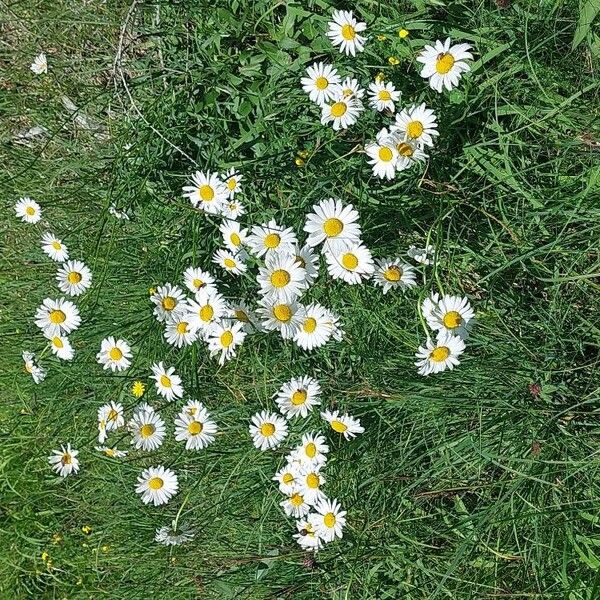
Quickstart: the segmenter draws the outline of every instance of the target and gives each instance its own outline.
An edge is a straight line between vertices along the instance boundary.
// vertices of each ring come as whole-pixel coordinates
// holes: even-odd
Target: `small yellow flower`
[[[401,62],[400,61],[396,56],[390,56],[388,59],[389,64],[392,65],[397,65]]]
[[[108,545],[104,545],[101,547],[101,551],[104,553],[108,553],[110,550],[110,546]]]
[[[61,534],[59,533],[54,533],[52,537],[52,542],[55,546],[56,545],[62,542],[63,538]]]
[[[298,152],[298,154],[301,158],[306,159],[309,155],[309,151],[307,150],[302,150]]]
[[[132,394],[137,398],[140,398],[145,392],[145,384],[138,380],[133,383],[131,390]]]
[[[81,531],[85,534],[87,535],[91,533],[92,531],[92,527],[88,525],[85,525],[81,527]]]
[[[375,77],[375,81],[378,83],[380,83],[384,81],[384,74],[383,72],[379,72]]]
[[[399,37],[402,39],[404,39],[409,36],[409,31],[405,29],[400,29],[398,32]]]
[[[53,567],[53,563],[51,559],[48,559],[46,562],[46,566],[48,570],[51,570]]]
[[[148,291],[149,295],[154,295],[156,292],[157,291],[155,287],[150,287]]]
[[[388,38],[384,35],[377,35],[378,42],[379,41],[383,41],[387,39]]]
[[[41,558],[43,562],[47,562],[49,559],[50,558],[48,552],[44,551],[41,555]]]
[[[305,164],[305,160],[299,157],[296,157],[295,162],[296,166],[299,167],[303,167]]]

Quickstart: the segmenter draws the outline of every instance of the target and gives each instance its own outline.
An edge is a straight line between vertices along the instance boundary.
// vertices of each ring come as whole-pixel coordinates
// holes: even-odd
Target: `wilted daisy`
[[[342,434],[347,441],[357,435],[364,432],[364,428],[360,424],[360,420],[356,419],[348,414],[340,415],[338,411],[325,411],[321,413],[321,417],[329,423],[331,428],[336,432]]]
[[[465,343],[461,338],[445,331],[440,331],[435,342],[428,338],[424,346],[420,346],[414,357],[418,359],[414,364],[419,367],[418,372],[421,375],[426,376],[432,373],[438,373],[447,369],[451,370],[460,363],[458,357],[465,351]]]
[[[159,414],[152,409],[138,409],[134,413],[131,419],[128,423],[128,428],[132,435],[131,443],[137,449],[141,449],[145,451],[152,451],[157,449],[163,443],[165,434],[165,425]]]
[[[222,365],[227,361],[236,356],[236,350],[243,342],[246,336],[242,323],[236,322],[232,323],[225,320],[221,320],[214,323],[208,330],[206,339],[211,357],[219,355],[219,364]]]
[[[63,292],[73,296],[77,296],[81,294],[91,286],[92,274],[89,268],[83,262],[76,260],[71,260],[63,264],[58,271],[56,277],[59,289]]]
[[[374,270],[374,263],[370,251],[361,243],[345,247],[327,251],[325,255],[329,274],[335,279],[340,279],[349,284],[357,284],[370,277]]]
[[[178,492],[178,482],[177,475],[170,469],[166,468],[162,466],[152,467],[143,470],[141,474],[138,478],[138,484],[135,489],[136,493],[141,494],[144,504],[152,503],[155,507],[166,503]]]
[[[42,52],[35,57],[33,62],[30,67],[32,72],[37,75],[46,74],[48,69],[47,58],[44,52]]]
[[[444,87],[449,91],[458,85],[460,79],[463,73],[469,71],[470,67],[468,63],[463,61],[467,59],[473,59],[473,55],[469,51],[472,47],[468,44],[458,44],[451,47],[451,39],[447,38],[444,42],[437,40],[434,46],[426,45],[424,49],[416,60],[424,65],[420,74],[422,78],[428,78],[430,87],[440,93],[441,93]]]
[[[362,22],[358,22],[351,11],[333,10],[332,19],[328,24],[328,28],[327,35],[330,39],[333,45],[340,47],[340,51],[348,55],[356,56],[356,52],[362,52],[367,38],[358,34],[366,29],[366,23]]]
[[[113,372],[118,371],[122,371],[130,367],[132,354],[130,347],[126,341],[121,339],[115,339],[112,335],[102,340],[100,350],[96,356],[97,362],[103,365],[103,369],[106,370],[110,368]]]
[[[286,251],[291,253],[297,244],[297,238],[292,228],[285,228],[279,225],[273,219],[266,224],[253,226],[247,240],[250,252],[257,257],[261,257],[267,253],[279,251]]]
[[[227,173],[222,177],[222,180],[225,185],[227,189],[229,199],[233,199],[235,195],[241,191],[241,183],[243,176],[237,172],[235,168],[231,167]]]
[[[431,329],[436,330],[444,331],[460,337],[466,339],[473,324],[474,312],[467,298],[458,296],[444,295],[433,307],[431,312],[427,317],[427,322]]]
[[[391,135],[385,127],[377,135],[377,141],[369,144],[365,147],[365,151],[370,160],[368,161],[372,166],[374,175],[382,179],[386,177],[389,181],[394,178],[396,173],[396,165],[398,158],[398,153],[396,147],[396,140]]]
[[[78,450],[72,449],[69,442],[66,447],[62,444],[60,450],[53,450],[52,456],[48,457],[48,461],[56,473],[62,477],[77,473],[79,469],[79,462],[77,458]]]
[[[280,416],[275,413],[270,413],[265,410],[252,416],[249,431],[255,447],[263,451],[278,447],[287,436],[288,432],[287,422]]]
[[[314,526],[306,519],[301,519],[296,521],[296,526],[298,533],[293,535],[294,538],[303,550],[317,552],[323,545],[323,540],[318,534]]]
[[[306,69],[307,77],[303,77],[301,81],[304,92],[308,93],[310,100],[320,105],[332,99],[338,93],[339,89],[340,78],[336,70],[333,66],[322,63],[315,63]]]
[[[394,85],[390,82],[376,81],[369,85],[369,98],[371,107],[380,112],[387,110],[394,112],[395,110],[395,104],[400,98],[400,91],[396,90]]]
[[[75,330],[79,327],[81,320],[77,306],[72,302],[62,298],[54,300],[46,298],[38,308],[35,317],[35,323],[43,331],[46,336],[54,336],[63,334],[67,334]]]
[[[337,537],[341,539],[343,535],[342,530],[346,523],[345,515],[346,511],[341,511],[341,506],[337,500],[323,499],[315,505],[314,510],[317,512],[311,513],[309,521],[315,529],[316,534],[326,542],[331,542]]]
[[[200,407],[193,416],[185,409],[180,412],[175,420],[175,439],[178,441],[186,441],[185,450],[200,450],[204,448],[214,441],[217,430],[217,426],[215,422],[210,419],[210,415],[204,406],[200,405]]]
[[[433,245],[428,245],[424,248],[419,248],[411,244],[407,252],[408,256],[417,262],[421,264],[429,265],[433,263],[435,256],[435,249]]]
[[[182,316],[175,318],[165,326],[164,336],[167,342],[168,343],[178,348],[192,344],[197,339],[197,335],[196,331],[187,320],[187,315],[182,315]]]
[[[181,378],[175,374],[175,368],[173,367],[166,369],[162,362],[152,364],[152,374],[150,378],[155,380],[156,389],[158,394],[166,398],[170,402],[177,398],[181,398],[183,395],[183,388],[181,384]]]
[[[325,484],[325,479],[321,472],[321,466],[314,463],[305,463],[298,469],[297,486],[297,490],[303,497],[308,504],[315,504],[322,499],[327,498],[321,487]]]
[[[278,301],[284,303],[290,303],[300,295],[306,287],[306,273],[305,269],[301,267],[294,256],[286,254],[270,253],[266,257],[264,267],[260,267],[257,279],[260,286],[260,293],[268,300]]]
[[[194,206],[201,209],[210,214],[218,214],[221,210],[223,204],[229,196],[229,191],[226,185],[222,182],[217,173],[196,171],[192,177],[191,185],[183,186],[183,195],[188,198]]]
[[[95,449],[96,451],[104,453],[107,456],[113,458],[123,458],[127,456],[128,452],[120,450],[115,447],[100,446],[96,446]]]
[[[229,315],[229,310],[226,302],[223,296],[219,293],[215,291],[206,291],[203,289],[195,295],[195,300],[188,301],[188,311],[184,316],[192,331],[197,333],[203,338],[210,327],[214,322],[223,318]]]
[[[433,137],[439,135],[437,122],[435,112],[427,107],[423,102],[420,106],[414,105],[404,109],[396,116],[395,124],[391,127],[393,131],[403,134],[408,139],[422,145],[430,146],[434,146]]]
[[[285,514],[291,517],[298,518],[306,516],[310,510],[310,506],[302,494],[295,490],[283,501],[280,504],[284,510]]]
[[[389,290],[397,288],[404,290],[410,287],[416,286],[416,275],[412,266],[402,262],[398,257],[397,259],[380,259],[376,260],[376,267],[374,272],[373,281],[377,286],[381,286],[385,295]]]
[[[304,376],[297,378],[293,378],[289,381],[283,384],[279,390],[274,396],[279,409],[288,419],[296,416],[304,417],[308,416],[313,407],[320,404],[321,388],[317,380],[308,376]]]
[[[183,276],[184,284],[191,292],[196,293],[203,289],[206,291],[216,291],[216,286],[214,277],[208,272],[196,267],[189,267],[184,271]]]
[[[330,102],[322,105],[321,114],[321,123],[325,125],[331,122],[334,130],[346,129],[355,123],[363,109],[362,101],[354,96],[344,96],[339,89]]]
[[[282,302],[275,300],[262,299],[256,312],[261,320],[262,327],[267,331],[279,331],[283,340],[293,338],[300,324],[300,320],[298,315],[299,305],[295,302]]]
[[[281,468],[280,468],[272,479],[278,483],[279,489],[283,494],[290,495],[295,491],[297,485],[298,475],[298,465],[290,461],[289,461]]]
[[[69,259],[68,248],[62,243],[62,241],[49,232],[43,234],[41,242],[42,244],[42,250],[52,259],[58,262],[63,262]]]
[[[234,220],[238,219],[241,215],[245,214],[245,208],[239,200],[234,199],[230,199],[224,202],[221,208],[221,214],[226,218]]]
[[[291,457],[303,463],[307,463],[315,465],[322,465],[326,463],[327,459],[326,455],[329,451],[329,447],[326,443],[325,438],[319,433],[307,433],[302,435],[302,443],[292,452]]]
[[[163,526],[157,529],[154,540],[158,543],[167,546],[178,546],[184,544],[193,540],[195,533],[186,525],[177,525],[175,521],[173,521],[171,526]]]
[[[237,253],[247,241],[248,230],[240,226],[239,222],[232,220],[224,220],[220,226],[220,230],[224,243],[230,251]]]
[[[396,170],[399,172],[406,170],[418,162],[424,162],[428,157],[426,153],[414,142],[408,140],[403,141],[399,134],[396,134],[396,148],[398,155],[396,162]]]
[[[20,217],[23,222],[34,224],[40,221],[41,217],[41,207],[37,202],[27,197],[19,199],[19,200],[15,205],[15,212],[17,217]]]
[[[57,356],[60,359],[69,361],[73,359],[74,354],[74,350],[69,340],[66,336],[58,335],[48,336],[50,348],[53,354]]]
[[[167,283],[163,286],[158,286],[156,292],[150,296],[150,300],[155,306],[153,312],[159,322],[167,322],[178,316],[184,314],[187,310],[187,300],[185,294],[178,286]]]
[[[22,351],[22,356],[24,363],[24,367],[25,371],[31,375],[34,381],[34,383],[38,384],[42,382],[45,378],[47,373],[45,369],[38,365],[35,361],[35,354],[31,353],[32,352]]]
[[[233,275],[239,275],[247,271],[247,266],[244,261],[247,256],[242,251],[235,254],[227,250],[219,249],[214,254],[212,259],[214,263],[222,267],[226,271]]]
[[[331,247],[356,243],[360,239],[361,231],[358,221],[359,215],[351,203],[344,206],[340,200],[329,198],[312,207],[313,212],[307,215],[304,230],[308,235],[306,242],[308,246],[313,247],[325,242],[327,248]]]
[[[340,84],[343,95],[347,97],[350,96],[354,96],[359,99],[363,98],[365,91],[364,89],[360,87],[358,80],[351,77],[348,77]]]
[[[318,303],[312,303],[306,306],[301,306],[298,312],[299,324],[293,339],[296,344],[305,350],[310,351],[327,343],[331,336],[332,332],[330,325],[329,311]]]

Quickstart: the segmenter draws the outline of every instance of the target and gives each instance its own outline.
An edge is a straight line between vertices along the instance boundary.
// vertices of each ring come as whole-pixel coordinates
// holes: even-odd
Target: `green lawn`
[[[482,598],[599,599],[600,407],[600,150],[598,60],[600,40],[590,24],[598,9],[596,0],[359,2],[239,0],[145,3],[0,2],[1,278],[4,297],[0,310],[0,599],[52,598],[381,599]],[[238,280],[224,275],[210,258],[221,243],[218,218],[196,211],[180,191],[196,168],[224,171],[234,165],[244,176],[245,227],[275,219],[302,234],[305,216],[322,198],[339,197],[359,210],[364,241],[376,257],[404,257],[410,244],[436,246],[436,264],[418,267],[418,286],[403,293],[333,281],[324,269],[307,296],[339,313],[347,336],[310,354],[270,333],[249,335],[235,358],[220,368],[201,343],[179,350],[167,345],[153,316],[148,290],[166,282],[180,283],[184,269],[194,263],[215,273],[226,296],[258,301],[254,272]],[[331,448],[325,491],[348,511],[344,536],[309,559],[292,538],[295,523],[283,513],[273,475],[302,433],[324,427],[317,413],[292,425],[288,443],[277,451],[257,452],[247,431],[252,414],[276,407],[271,397],[285,380],[305,373],[320,379],[324,405],[359,417],[366,432],[348,443],[327,430]],[[306,68],[316,60],[332,62],[367,85],[380,71],[402,91],[402,103],[425,102],[438,112],[440,138],[428,161],[387,182],[374,178],[362,149],[391,118],[366,109],[358,123],[342,134],[319,123],[319,113],[299,85]],[[32,318],[44,297],[58,297],[54,263],[40,250],[40,237],[50,229],[93,271],[93,287],[77,300],[83,324],[70,338],[77,352],[72,365],[53,358]],[[437,291],[469,297],[478,319],[458,369],[427,377],[417,375],[413,355],[428,333],[418,311],[421,300]],[[138,402],[129,391],[136,378],[149,386],[144,399],[160,407],[169,432],[161,449],[116,460],[95,452],[97,408],[112,399],[124,403],[128,417]],[[172,420],[182,405],[160,402],[149,377],[151,364],[160,360],[177,368],[188,396],[204,402],[221,429],[215,443],[199,453],[187,452],[174,440]],[[426,43],[448,37],[473,45],[476,60],[456,91],[437,94],[428,87],[414,58]],[[355,59],[340,54],[324,35],[332,8],[352,9],[369,26],[367,50]],[[156,463],[171,467],[179,475],[180,493],[162,507],[145,506],[133,489],[140,470]],[[101,340],[112,334],[130,341],[135,356],[130,370],[112,375],[95,362]],[[63,480],[52,473],[46,457],[67,440],[80,451],[80,474]],[[197,535],[190,544],[169,548],[153,542],[155,530],[177,518],[192,525]],[[38,200],[48,224],[27,225],[16,219],[13,206],[22,195]],[[36,351],[49,373],[39,386],[23,371],[22,350]],[[48,55],[49,74],[36,77],[28,67],[41,50]],[[129,435],[122,429],[109,442],[129,451]],[[116,220],[107,210],[112,205],[131,214],[130,221]],[[46,132],[30,139],[17,137],[38,125]]]

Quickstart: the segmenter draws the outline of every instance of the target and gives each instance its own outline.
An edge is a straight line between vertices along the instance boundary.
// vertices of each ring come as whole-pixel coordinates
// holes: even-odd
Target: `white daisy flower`
[[[297,238],[292,228],[285,228],[279,225],[273,219],[266,224],[253,226],[250,234],[247,239],[247,244],[251,253],[258,258],[268,253],[277,252],[287,252],[292,253],[297,243]]]
[[[46,336],[55,336],[63,334],[68,334],[78,328],[81,322],[78,309],[76,305],[68,300],[61,298],[54,300],[46,298],[38,308],[35,317],[37,326],[43,331]]]
[[[164,526],[156,529],[154,541],[166,546],[180,546],[193,540],[196,534],[186,525],[177,525],[175,520],[173,521],[171,526]]]
[[[385,178],[389,180],[393,179],[396,174],[396,166],[398,158],[398,152],[396,148],[396,140],[385,127],[377,134],[377,141],[369,144],[365,147],[365,152],[369,158],[368,162],[372,165],[374,175],[382,179]]]
[[[155,380],[155,384],[157,393],[165,398],[170,402],[183,396],[183,388],[181,384],[181,378],[175,374],[175,368],[173,367],[166,369],[162,361],[158,363],[154,363],[151,367],[153,375],[149,377]]]
[[[306,519],[300,519],[296,521],[297,533],[293,535],[294,538],[303,550],[316,552],[323,547],[323,540],[318,534],[314,526]]]
[[[361,231],[358,221],[359,215],[351,203],[345,206],[340,201],[330,198],[312,206],[313,212],[307,215],[304,230],[308,235],[306,243],[309,247],[314,247],[324,242],[327,248],[335,246],[342,246],[359,242]]]
[[[303,497],[302,494],[297,491],[293,491],[286,499],[280,503],[286,515],[291,517],[298,518],[304,517],[310,512],[310,506]]]
[[[435,258],[435,249],[433,245],[428,245],[424,248],[419,248],[411,244],[407,252],[408,256],[417,262],[421,264],[429,265],[433,263]]]
[[[325,484],[325,479],[321,472],[321,466],[313,463],[305,463],[298,469],[297,486],[297,490],[308,504],[314,505],[321,500],[326,498],[326,494],[322,491],[321,487]]]
[[[89,268],[83,262],[75,260],[71,260],[63,264],[59,269],[56,276],[58,282],[58,286],[61,291],[72,296],[77,296],[81,294],[91,286],[92,274]]]
[[[222,180],[226,187],[228,192],[228,198],[233,199],[236,194],[241,192],[241,181],[243,180],[243,176],[237,172],[235,168],[231,167],[227,173],[222,176]]]
[[[421,313],[428,323],[433,320],[433,313],[439,303],[440,297],[438,293],[431,293],[431,295],[423,300],[421,308]]]
[[[291,495],[296,489],[299,470],[299,466],[289,461],[281,468],[280,468],[272,479],[278,483],[279,491],[286,495]]]
[[[313,251],[312,247],[308,245],[304,245],[301,249],[298,245],[292,252],[292,255],[295,256],[296,260],[306,272],[306,279],[307,287],[312,285],[318,276],[319,268],[319,256]]]
[[[112,401],[101,406],[98,410],[98,421],[104,421],[106,430],[109,431],[113,431],[118,429],[124,425],[124,410],[122,404]]]
[[[394,134],[398,156],[396,162],[396,170],[399,172],[403,171],[411,167],[418,162],[423,162],[429,157],[416,143],[409,140],[405,140],[398,134]]]
[[[254,446],[262,451],[277,448],[287,436],[288,432],[288,426],[286,421],[282,417],[275,413],[270,413],[264,409],[263,411],[254,415],[251,420],[249,431],[252,438]]]
[[[155,506],[165,504],[178,492],[178,482],[177,475],[171,470],[161,465],[144,469],[138,479],[138,484],[135,489],[136,493],[141,494],[144,504],[152,503]]]
[[[48,461],[56,473],[62,477],[77,473],[79,469],[79,460],[77,459],[78,451],[72,448],[69,442],[66,447],[62,444],[60,450],[52,450],[53,454],[48,459]]]
[[[221,213],[223,217],[233,220],[237,219],[245,213],[245,208],[242,203],[238,200],[230,199],[224,203],[221,208]]]
[[[386,294],[389,290],[397,288],[404,290],[410,287],[416,286],[416,275],[413,267],[403,262],[398,258],[394,259],[377,259],[373,279],[374,284],[383,288],[383,293]]]
[[[301,81],[304,92],[309,94],[310,100],[321,105],[334,98],[339,91],[340,78],[336,70],[333,66],[322,63],[315,63],[306,69],[307,77],[303,77]]]
[[[176,318],[166,324],[164,335],[166,342],[178,348],[191,345],[197,338],[196,330],[187,319],[187,312],[186,314]]]
[[[282,414],[289,419],[299,416],[303,418],[307,417],[312,408],[320,404],[321,388],[319,382],[314,378],[307,376],[303,376],[298,378],[293,378],[282,385],[278,392],[274,394],[275,400]]]
[[[120,450],[115,447],[100,446],[96,446],[95,449],[96,451],[104,453],[107,456],[113,458],[123,458],[127,456],[128,452]]]
[[[57,356],[60,359],[69,361],[73,359],[74,355],[74,350],[69,340],[66,336],[58,335],[52,336],[46,336],[49,340],[50,348],[53,354]]]
[[[96,356],[97,362],[102,365],[104,370],[111,369],[112,372],[125,370],[130,366],[132,355],[130,347],[126,341],[121,339],[115,339],[112,335],[102,340],[100,350]]]
[[[313,526],[317,535],[322,538],[325,542],[330,542],[336,538],[342,538],[343,535],[342,530],[346,523],[346,511],[341,511],[341,506],[337,500],[323,499],[314,508],[315,512],[310,514],[309,521]]]
[[[258,317],[248,304],[242,300],[230,302],[230,304],[231,319],[242,324],[243,331],[246,333],[251,333],[262,330],[262,326]]]
[[[440,330],[462,338],[463,340],[467,338],[474,322],[474,312],[467,298],[458,296],[445,295],[435,304],[427,318],[428,325],[435,331]]]
[[[343,95],[347,97],[350,96],[354,96],[359,99],[363,98],[365,93],[364,89],[360,87],[358,80],[351,77],[346,77],[346,79],[340,84]]]
[[[167,283],[163,286],[158,286],[156,292],[150,296],[150,300],[155,306],[153,312],[158,322],[168,322],[187,312],[187,299],[183,291],[179,286]]]
[[[61,240],[55,237],[52,233],[47,232],[42,235],[42,250],[53,260],[60,262],[65,262],[69,257],[68,250]]]
[[[312,303],[307,306],[301,306],[297,315],[300,321],[299,326],[293,338],[295,343],[301,348],[309,351],[322,346],[327,343],[332,334],[332,329],[330,325],[330,315],[327,309],[317,303]]]
[[[48,70],[47,58],[44,52],[39,53],[34,59],[33,63],[31,64],[30,69],[33,73],[37,75],[46,74]]]
[[[234,253],[236,253],[240,251],[247,240],[248,230],[242,228],[238,222],[234,220],[224,220],[220,226],[220,231],[222,235],[223,241],[227,248]]]
[[[159,414],[153,410],[141,410],[137,408],[127,426],[132,436],[131,443],[136,449],[140,449],[144,451],[151,451],[155,450],[161,446],[164,440],[165,434],[165,425]]]
[[[272,253],[268,253],[266,257],[264,267],[260,267],[257,279],[260,286],[260,293],[268,300],[278,301],[282,303],[290,303],[300,295],[306,288],[306,272],[296,260],[295,256],[287,254]]]
[[[419,367],[418,372],[421,375],[426,376],[432,373],[439,373],[447,369],[451,370],[460,363],[458,357],[465,351],[465,342],[459,337],[444,331],[440,331],[435,342],[428,338],[424,346],[420,346],[414,357],[418,359],[414,364]]]
[[[206,291],[216,291],[216,285],[214,277],[208,272],[196,267],[188,267],[183,274],[184,284],[191,292],[196,293],[203,289]]]
[[[352,285],[361,283],[363,279],[369,278],[374,271],[374,263],[370,252],[361,242],[344,248],[339,248],[335,250],[328,250],[325,254],[326,261],[329,274],[335,279],[340,279]]]
[[[192,331],[204,338],[209,329],[213,323],[229,315],[230,311],[224,298],[220,293],[202,290],[195,294],[195,300],[188,301],[188,312],[184,317],[189,324]]]
[[[357,52],[362,52],[367,38],[358,34],[366,29],[366,23],[362,22],[358,22],[351,11],[333,10],[332,19],[328,24],[328,28],[327,35],[334,46],[339,46],[340,52],[350,55],[355,56]]]
[[[355,123],[364,108],[362,102],[356,96],[344,96],[340,89],[329,103],[323,104],[321,110],[321,123],[325,125],[331,122],[334,130],[346,129]]]
[[[43,368],[35,363],[35,354],[31,353],[32,352],[22,351],[22,356],[24,363],[24,367],[25,371],[31,375],[34,381],[34,383],[38,384],[42,382],[45,378],[47,373],[46,369]]]
[[[325,309],[327,313],[327,324],[331,331],[331,336],[334,340],[339,342],[343,340],[344,333],[340,319],[338,315],[329,309]]]
[[[22,221],[30,224],[34,224],[40,221],[42,213],[40,205],[36,202],[28,197],[25,197],[20,199],[15,205],[15,212],[17,217],[21,218]]]
[[[219,364],[222,365],[227,361],[236,356],[237,347],[242,344],[247,334],[243,331],[243,324],[238,322],[231,323],[225,320],[221,320],[213,324],[207,332],[207,339],[208,347],[211,357],[219,355]]]
[[[424,65],[420,73],[421,77],[429,79],[429,86],[440,94],[444,87],[449,91],[458,84],[462,74],[470,70],[470,65],[464,60],[473,59],[473,55],[468,51],[472,48],[469,44],[458,44],[451,47],[451,39],[447,38],[444,42],[437,40],[434,46],[427,45],[416,60]]]
[[[200,409],[196,411],[194,415],[190,415],[188,411],[184,410],[180,412],[175,420],[175,439],[178,441],[186,441],[185,450],[200,450],[206,447],[215,440],[215,435],[217,431],[217,426],[215,422],[211,420],[208,411],[201,405]]]
[[[329,423],[332,430],[343,435],[346,440],[353,438],[358,434],[363,433],[364,429],[360,424],[360,420],[353,417],[347,414],[340,415],[338,411],[325,411],[321,413],[321,417]]]
[[[212,259],[214,263],[222,267],[226,271],[233,275],[239,275],[247,271],[247,266],[245,262],[246,254],[243,252],[239,252],[235,254],[227,250],[219,249],[214,254]]]
[[[369,85],[369,94],[370,104],[372,108],[380,112],[387,110],[394,112],[395,110],[395,104],[400,98],[400,93],[391,82],[386,82],[381,80],[377,80]]]
[[[298,315],[299,305],[295,302],[282,302],[275,300],[262,299],[260,305],[257,309],[257,313],[261,321],[262,327],[267,331],[279,331],[281,335],[282,339],[292,339],[301,323]]]
[[[291,457],[296,460],[299,460],[302,464],[323,465],[327,462],[327,455],[329,448],[324,437],[319,433],[307,433],[302,435],[302,443],[292,452]]]
[[[183,407],[181,410],[182,414],[184,412],[190,416],[194,416],[200,413],[200,411],[204,409],[204,407],[202,403],[198,401],[194,400],[189,400]]]
[[[436,113],[431,109],[427,108],[426,104],[422,102],[421,106],[413,105],[408,108],[403,109],[396,117],[395,123],[392,127],[392,131],[397,132],[403,135],[409,140],[416,142],[417,144],[434,147],[433,136],[439,136]]]
[[[223,205],[229,197],[229,191],[226,185],[220,179],[218,173],[196,171],[192,177],[191,185],[183,186],[183,196],[189,198],[194,207],[200,208],[210,214],[219,214]]]

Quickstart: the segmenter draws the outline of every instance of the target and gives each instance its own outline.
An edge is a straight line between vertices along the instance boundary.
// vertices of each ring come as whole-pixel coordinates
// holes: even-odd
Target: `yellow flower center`
[[[54,337],[52,340],[53,345],[59,349],[64,347],[64,343],[62,341],[60,337]]]
[[[346,113],[347,109],[347,104],[345,103],[346,102],[338,101],[331,106],[331,115],[337,118],[341,117]]]
[[[387,101],[391,100],[391,93],[387,90],[383,89],[385,90],[380,90],[378,94],[380,100],[383,101]]]
[[[264,242],[265,247],[269,249],[273,249],[279,246],[281,239],[279,235],[274,233],[270,233],[265,237]]]
[[[68,453],[64,453],[61,458],[61,461],[63,465],[68,465],[72,463],[72,456]]]
[[[169,377],[163,374],[163,375],[160,376],[160,382],[163,387],[165,387],[170,388],[172,385],[171,381]]]
[[[453,329],[459,327],[462,323],[463,320],[459,312],[455,311],[450,311],[444,315],[443,320],[444,326],[449,329]]]
[[[235,189],[237,185],[237,181],[234,177],[230,177],[232,178],[228,179],[227,184],[228,189],[231,191],[235,190]]]
[[[186,322],[181,322],[177,324],[176,329],[178,333],[183,335],[184,334],[188,332],[188,323]]]
[[[354,254],[350,253],[345,253],[342,258],[342,264],[346,269],[350,270],[354,270],[358,265],[358,258]]]
[[[208,304],[201,307],[198,314],[199,314],[201,320],[205,322],[207,322],[211,321],[214,315],[214,310],[212,306]]]
[[[295,256],[296,260],[302,268],[306,268],[306,261],[300,256]]]
[[[30,216],[36,215],[35,214],[35,210],[32,206],[28,206],[25,210],[26,214]]]
[[[57,251],[62,249],[62,245],[58,241],[54,240],[51,244],[53,249],[57,250]]]
[[[198,192],[203,202],[209,202],[213,200],[215,195],[213,188],[210,186],[205,184],[198,188]]]
[[[227,348],[231,346],[234,340],[234,337],[231,331],[227,330],[222,333],[220,337],[220,342],[223,347]]]
[[[193,421],[189,423],[188,428],[188,432],[192,435],[197,435],[202,432],[203,428],[203,424],[197,421]]]
[[[177,302],[174,297],[166,296],[162,301],[162,305],[164,309],[164,310],[171,311],[175,308]]]
[[[260,430],[261,434],[265,437],[269,437],[273,435],[275,432],[275,427],[272,423],[266,422],[261,425]]]
[[[225,258],[224,261],[224,265],[228,268],[232,269],[236,267],[236,263],[233,259],[229,258]]]
[[[152,477],[148,482],[148,487],[153,490],[157,490],[161,489],[164,485],[164,480],[159,477]]]
[[[339,235],[343,231],[344,227],[343,222],[339,219],[331,217],[327,219],[323,224],[323,230],[326,235],[330,237],[334,237]]]
[[[307,394],[306,390],[300,389],[294,392],[291,397],[291,403],[296,406],[301,405],[305,403],[307,399]]]
[[[109,421],[115,421],[118,417],[118,413],[116,410],[112,409],[109,412],[107,419]]]
[[[334,527],[336,523],[336,519],[335,515],[331,512],[329,512],[324,516],[323,521],[326,527],[330,528]]]
[[[313,442],[309,442],[306,447],[305,449],[305,453],[309,458],[313,458],[316,456],[317,450],[316,446]]]
[[[291,319],[292,315],[291,309],[288,305],[284,304],[281,304],[273,306],[272,311],[273,315],[278,321],[283,322],[287,322]]]
[[[395,265],[390,266],[384,271],[383,276],[387,281],[394,282],[400,281],[403,273],[402,269]]]
[[[271,274],[270,281],[272,285],[276,288],[282,288],[288,285],[291,281],[291,277],[288,271],[281,269],[275,271]]]
[[[440,53],[437,58],[436,65],[436,69],[437,73],[442,75],[447,74],[451,70],[455,63],[455,60],[452,54],[448,53]]]
[[[247,323],[251,322],[246,312],[241,309],[238,309],[234,311],[235,317],[238,321],[246,323]]]
[[[446,360],[450,354],[449,348],[445,346],[441,346],[434,349],[430,354],[430,359],[435,362],[442,362]]]
[[[343,433],[349,428],[344,423],[338,420],[334,420],[331,422],[331,426],[333,430],[339,433]]]
[[[285,484],[289,484],[293,482],[294,481],[294,477],[291,473],[287,472],[289,473],[285,473],[282,478],[282,482]]]
[[[298,493],[294,493],[290,498],[290,501],[293,506],[297,507],[301,506],[304,502],[304,500],[302,496]]]
[[[240,236],[236,233],[235,232],[230,235],[230,239],[233,245],[236,246],[236,247],[241,245],[241,240]]]
[[[317,89],[322,90],[326,89],[328,87],[329,83],[329,82],[325,77],[321,76],[315,80],[315,85]]]
[[[341,34],[344,39],[348,41],[354,40],[356,36],[356,33],[354,27],[349,24],[344,24],[346,25],[343,25],[341,30]]]
[[[141,437],[146,438],[147,438],[153,435],[156,430],[155,426],[152,424],[144,424],[140,429],[140,433]]]
[[[379,148],[378,155],[380,160],[384,162],[388,162],[392,160],[393,156],[393,154],[392,150],[388,147],[383,147]]]
[[[320,480],[319,476],[314,473],[309,473],[306,478],[306,483],[309,488],[315,489],[319,488]]]
[[[28,362],[28,363],[25,364],[25,368],[24,366],[26,372],[31,374],[33,371],[33,363]]]
[[[73,271],[68,274],[67,278],[69,283],[73,284],[77,284],[78,283],[82,280],[82,276],[79,272]]]
[[[116,455],[116,453],[114,449],[110,448],[106,448],[104,451],[105,455],[109,456],[110,457],[115,457]]]
[[[197,278],[195,278],[192,283],[194,287],[200,289],[204,284],[204,283],[201,279]]]
[[[410,144],[403,142],[397,145],[397,150],[400,155],[406,157],[410,157],[412,156],[414,152],[413,148]]]
[[[407,126],[407,133],[409,137],[414,138],[419,138],[422,134],[424,130],[424,127],[421,121],[410,121]]]
[[[304,321],[303,326],[303,328],[304,332],[309,333],[313,333],[317,326],[317,320],[311,317],[309,317]]]
[[[63,311],[58,309],[53,309],[49,314],[49,318],[52,324],[58,324],[62,323],[66,320],[66,316],[64,312]]]
[[[122,352],[119,348],[115,347],[113,347],[109,352],[109,356],[111,360],[115,361],[119,361],[123,357],[123,353]]]

